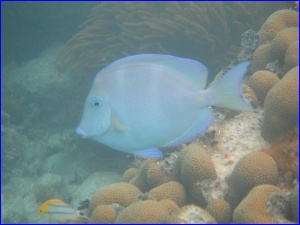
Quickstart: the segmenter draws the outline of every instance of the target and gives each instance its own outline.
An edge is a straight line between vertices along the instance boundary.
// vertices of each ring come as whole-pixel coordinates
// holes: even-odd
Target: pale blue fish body
[[[141,55],[130,56],[116,61],[106,67],[97,74],[85,103],[83,115],[80,123],[76,130],[78,134],[95,140],[117,150],[145,157],[159,157],[163,155],[158,148],[176,146],[188,142],[205,132],[214,121],[213,115],[208,107],[212,105],[241,110],[252,110],[251,106],[243,99],[241,86],[242,78],[248,67],[248,62],[241,63],[229,71],[219,80],[206,90],[207,71],[206,67],[197,61],[166,55],[145,54]]]

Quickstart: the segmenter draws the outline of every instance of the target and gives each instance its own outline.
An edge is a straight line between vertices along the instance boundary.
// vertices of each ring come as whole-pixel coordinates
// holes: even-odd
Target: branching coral
[[[225,65],[224,59],[230,60],[229,54],[231,49],[236,49],[239,43],[241,34],[251,28],[257,28],[269,13],[283,6],[283,4],[251,3],[211,3],[207,2],[191,3],[163,3],[101,3],[93,9],[87,19],[81,26],[82,30],[70,39],[62,51],[58,60],[58,66],[59,70],[69,70],[73,72],[79,69],[85,69],[98,70],[107,64],[115,60],[128,55],[146,53],[174,54],[183,57],[192,58],[201,61],[210,68],[216,68],[216,64]]]

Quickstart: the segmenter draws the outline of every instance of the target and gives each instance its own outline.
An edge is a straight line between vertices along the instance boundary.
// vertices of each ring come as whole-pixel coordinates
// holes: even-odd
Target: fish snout
[[[78,127],[76,128],[76,132],[79,136],[80,134],[83,138],[87,138],[89,136],[86,131],[81,128],[82,127]]]

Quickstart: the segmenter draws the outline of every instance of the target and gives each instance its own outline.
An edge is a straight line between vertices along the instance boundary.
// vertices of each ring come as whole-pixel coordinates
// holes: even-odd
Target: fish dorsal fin
[[[168,55],[154,54],[141,54],[139,55],[129,56],[118,60],[112,63],[99,72],[98,74],[108,73],[116,69],[116,68],[120,69],[129,66],[148,64],[155,64],[165,66],[171,69],[173,69],[181,73],[183,77],[184,77],[191,81],[195,86],[201,90],[205,89],[207,80],[208,72],[207,68],[201,63],[194,60]]]
[[[130,129],[129,125],[123,124],[122,121],[119,120],[118,117],[113,114],[111,116],[111,126],[115,131],[122,132],[128,132],[129,128]]]

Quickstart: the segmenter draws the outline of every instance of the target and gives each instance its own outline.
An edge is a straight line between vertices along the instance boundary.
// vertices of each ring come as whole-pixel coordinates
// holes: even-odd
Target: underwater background
[[[2,17],[1,138],[2,142],[1,223],[49,223],[49,218],[38,215],[37,210],[47,199],[59,198],[74,208],[85,205],[91,223],[274,223],[298,222],[298,98],[299,94],[298,79],[298,51],[299,47],[298,6],[292,2],[185,2],[136,3],[60,2],[1,2]],[[257,111],[243,112],[213,107],[216,123],[192,143],[164,150],[164,159],[143,159],[113,150],[95,141],[79,137],[74,133],[81,116],[85,99],[96,73],[106,65],[125,56],[144,53],[167,54],[196,60],[204,64],[209,70],[208,84],[222,76],[225,71],[243,61],[251,61],[252,63],[243,83],[244,96]]]

